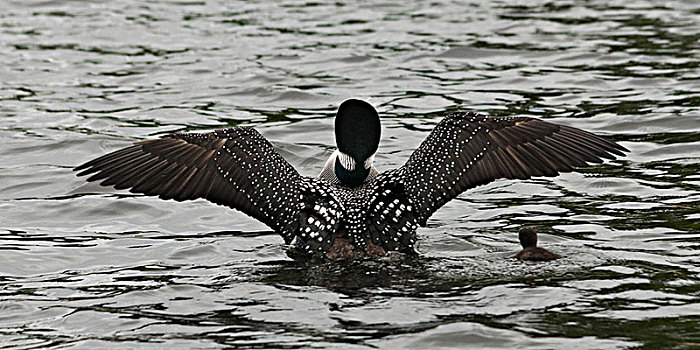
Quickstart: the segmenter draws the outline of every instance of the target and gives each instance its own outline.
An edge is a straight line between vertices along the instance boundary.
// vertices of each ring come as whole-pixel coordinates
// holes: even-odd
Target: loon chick
[[[560,258],[560,256],[543,248],[537,247],[537,234],[535,230],[531,228],[522,228],[519,232],[519,241],[524,249],[516,254],[514,257],[520,260],[527,261],[551,261]]]
[[[277,232],[302,255],[329,260],[384,256],[388,251],[413,252],[417,226],[424,226],[431,215],[446,203],[468,189],[500,179],[527,179],[534,176],[552,176],[594,163],[624,155],[624,147],[588,132],[527,117],[490,117],[468,112],[453,113],[443,118],[402,167],[379,173],[373,165],[374,155],[378,148],[381,130],[378,114],[368,102],[350,98],[340,105],[335,118],[336,149],[317,178],[303,177],[277,153],[270,142],[253,128],[237,127],[202,133],[182,133],[167,135],[158,139],[142,141],[87,162],[75,168],[79,176],[93,174],[86,181],[100,181],[101,185],[178,201],[201,198],[239,210],[265,224]]]

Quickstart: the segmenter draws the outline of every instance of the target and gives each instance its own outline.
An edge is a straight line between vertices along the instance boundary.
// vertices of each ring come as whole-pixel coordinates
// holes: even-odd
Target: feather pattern
[[[616,155],[624,155],[625,147],[583,130],[526,117],[489,117],[473,113],[454,113],[444,118],[429,135],[401,168],[388,171],[392,174],[387,177],[404,184],[406,194],[415,204],[417,217],[420,224],[425,225],[428,218],[438,209],[464,191],[502,178],[511,179],[526,179],[536,176],[554,176],[591,163],[600,163],[604,159],[614,159]]]
[[[342,204],[336,198],[330,185],[318,180],[303,177],[275,151],[272,145],[256,130],[249,128],[231,128],[207,133],[188,133],[168,135],[159,139],[138,142],[131,146],[108,154],[78,166],[79,176],[90,175],[87,181],[100,181],[102,185],[178,201],[190,200],[201,198],[239,210],[257,219],[281,234],[288,244],[298,236],[297,245],[307,252],[326,251],[332,243],[344,211]]]

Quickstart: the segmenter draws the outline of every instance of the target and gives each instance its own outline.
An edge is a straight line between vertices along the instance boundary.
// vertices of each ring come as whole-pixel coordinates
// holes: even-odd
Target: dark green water
[[[598,1],[364,2],[352,4],[318,2],[144,1],[6,1],[0,2],[0,348],[354,348],[530,348],[535,349],[700,348],[700,5],[695,1]],[[419,233],[419,258],[306,266],[288,259],[281,237],[242,214],[202,201],[174,203],[102,188],[74,177],[72,166],[135,141],[177,131],[207,130],[238,125],[256,126],[305,175],[316,176],[334,147],[332,116],[338,103],[353,96],[373,102],[382,116],[383,138],[376,162],[380,171],[401,165],[444,114],[456,110],[540,117],[605,135],[632,150],[626,158],[551,179],[500,181],[469,191],[440,210]],[[523,225],[538,227],[541,244],[566,257],[553,263],[524,263],[508,258],[518,250],[517,231]]]

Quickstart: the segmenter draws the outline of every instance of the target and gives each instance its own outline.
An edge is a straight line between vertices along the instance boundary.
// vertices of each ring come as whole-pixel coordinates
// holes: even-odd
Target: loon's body
[[[259,220],[278,232],[301,255],[332,260],[382,256],[391,251],[413,252],[417,226],[424,226],[431,215],[444,204],[466,190],[500,178],[525,179],[535,176],[552,176],[623,154],[626,148],[588,132],[527,117],[489,117],[471,113],[453,113],[444,118],[402,167],[379,173],[373,164],[381,133],[378,114],[371,104],[351,98],[340,105],[335,122],[336,141],[338,146],[317,178],[303,177],[279,155],[265,138],[252,128],[231,128],[205,133],[189,133],[168,135],[156,140],[141,141],[78,166],[79,175],[93,174],[87,181],[104,180],[99,184],[179,201],[201,198],[239,210]]]

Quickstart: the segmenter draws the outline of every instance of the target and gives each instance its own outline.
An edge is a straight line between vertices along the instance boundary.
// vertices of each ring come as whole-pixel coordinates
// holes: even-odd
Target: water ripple
[[[700,261],[700,166],[699,24],[697,7],[693,1],[471,2],[444,1],[333,3],[301,1],[263,2],[194,1],[118,2],[52,0],[0,2],[0,213],[0,343],[11,348],[115,347],[234,348],[637,348],[691,348],[700,343]],[[235,126],[256,126],[303,175],[315,176],[334,147],[332,117],[339,102],[350,97],[364,98],[378,107],[384,128],[377,162],[381,171],[401,165],[444,114],[457,110],[540,117],[605,135],[632,150],[626,158],[554,178],[497,182],[473,190],[442,208],[419,233],[418,256],[394,256],[380,260],[311,265],[290,260],[278,235],[242,214],[202,201],[173,203],[103,188],[74,177],[70,167],[132,142],[177,131],[196,131]],[[565,258],[548,264],[522,263],[511,258],[518,250],[517,229],[532,225],[541,232],[540,242]]]

